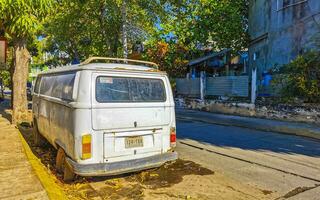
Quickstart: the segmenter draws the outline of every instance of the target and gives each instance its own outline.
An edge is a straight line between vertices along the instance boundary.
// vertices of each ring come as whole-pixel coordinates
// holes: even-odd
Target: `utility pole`
[[[122,3],[122,34],[123,50],[123,56],[124,58],[128,58],[128,49],[127,32],[127,7],[126,0],[123,0]]]
[[[256,93],[257,87],[256,89],[257,84],[256,86],[257,82],[257,69],[255,68],[253,69],[252,70],[251,85],[251,103],[254,104],[255,104],[256,98]]]

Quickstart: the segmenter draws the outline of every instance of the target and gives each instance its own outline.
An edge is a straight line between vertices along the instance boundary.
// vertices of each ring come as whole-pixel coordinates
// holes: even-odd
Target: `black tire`
[[[35,119],[33,122],[33,135],[35,147],[36,146],[40,147],[43,146],[46,142],[45,138],[41,135],[38,129],[37,123]]]
[[[61,147],[59,147],[56,158],[56,168],[58,172],[63,173],[63,180],[66,182],[70,182],[74,180],[75,175],[73,171],[71,166],[67,163],[66,159],[66,155],[64,151]]]

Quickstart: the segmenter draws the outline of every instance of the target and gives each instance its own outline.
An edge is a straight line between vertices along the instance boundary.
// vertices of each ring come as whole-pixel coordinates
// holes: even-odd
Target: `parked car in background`
[[[160,166],[165,162],[177,159],[177,154],[174,150],[176,143],[176,129],[174,102],[169,80],[165,72],[158,71],[153,68],[143,66],[140,64],[147,64],[156,65],[153,63],[131,60],[104,58],[91,58],[82,64],[49,71],[41,73],[37,76],[33,94],[33,114],[34,140],[37,145],[41,145],[46,138],[58,151],[56,161],[57,169],[63,171],[65,180],[71,180],[75,174],[83,176],[113,175],[136,171]],[[136,64],[102,63],[93,63],[94,60],[120,61],[131,62]]]

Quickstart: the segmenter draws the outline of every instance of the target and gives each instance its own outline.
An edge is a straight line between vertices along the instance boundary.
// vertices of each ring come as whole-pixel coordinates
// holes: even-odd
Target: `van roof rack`
[[[158,65],[156,63],[147,61],[137,60],[121,58],[117,58],[103,57],[91,57],[85,60],[85,61],[80,64],[83,65],[91,63],[96,60],[110,61],[114,61],[127,63],[131,62],[132,63],[143,64],[150,65],[152,68],[157,69],[158,69]]]

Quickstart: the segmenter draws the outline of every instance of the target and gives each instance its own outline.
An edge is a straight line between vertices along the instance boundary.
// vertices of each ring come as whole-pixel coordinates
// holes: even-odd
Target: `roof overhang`
[[[199,58],[189,61],[188,66],[192,66],[200,64],[209,60],[215,57],[223,55],[231,51],[233,49],[229,48],[227,49],[225,49],[219,52],[216,52],[206,56]]]

